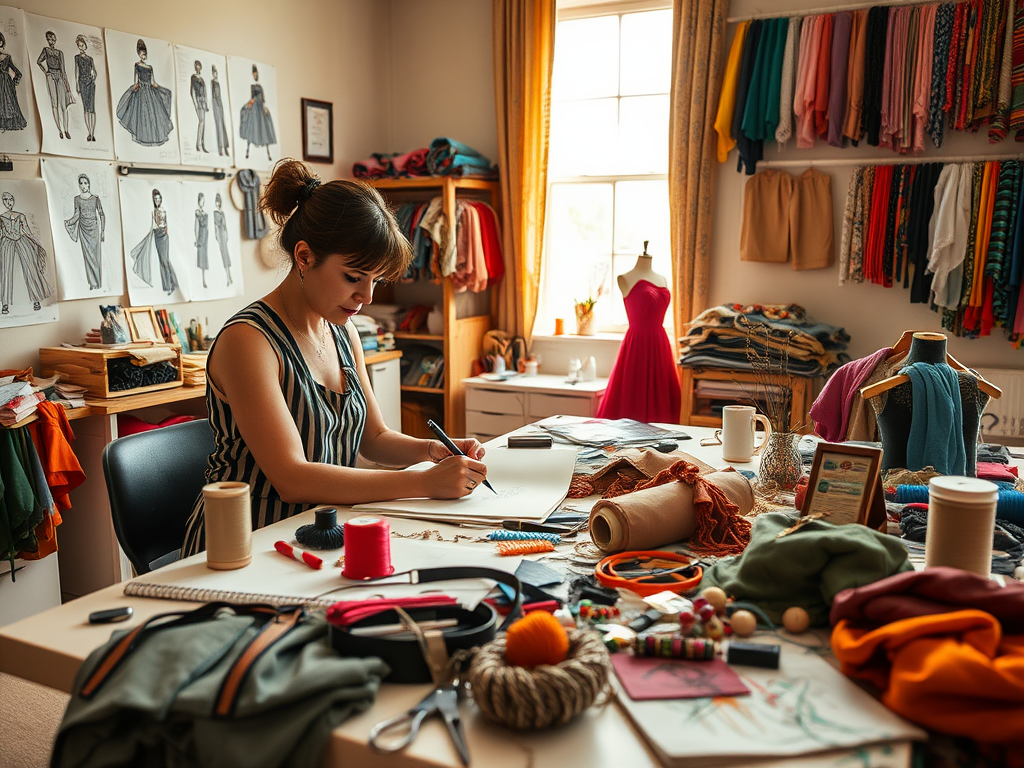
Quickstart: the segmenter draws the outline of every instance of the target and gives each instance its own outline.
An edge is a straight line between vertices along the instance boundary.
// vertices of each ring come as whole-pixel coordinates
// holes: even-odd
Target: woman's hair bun
[[[308,183],[317,178],[304,163],[287,157],[277,163],[265,188],[259,206],[277,226],[284,226],[296,206],[297,201]]]

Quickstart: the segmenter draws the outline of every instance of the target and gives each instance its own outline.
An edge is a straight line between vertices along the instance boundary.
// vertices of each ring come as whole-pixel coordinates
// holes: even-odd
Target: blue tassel
[[[541,540],[550,542],[555,545],[561,544],[561,535],[552,533],[499,530],[495,530],[486,535],[488,540],[495,541],[510,541]]]

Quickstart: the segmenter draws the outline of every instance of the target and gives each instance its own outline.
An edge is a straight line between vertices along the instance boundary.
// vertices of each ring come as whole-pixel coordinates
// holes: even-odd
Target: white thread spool
[[[929,480],[929,507],[926,537],[926,567],[948,566],[972,572],[985,577],[990,576],[994,527],[999,486],[989,481],[969,477],[941,476]]]
[[[207,566],[212,569],[225,570],[242,568],[252,561],[252,522],[249,484],[240,482],[226,481],[209,484],[203,487],[205,531]]]

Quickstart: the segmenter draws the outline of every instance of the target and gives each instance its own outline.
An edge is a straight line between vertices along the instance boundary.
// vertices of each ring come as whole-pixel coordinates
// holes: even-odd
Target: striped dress
[[[345,327],[329,324],[335,340],[346,384],[345,392],[339,393],[325,387],[314,380],[295,339],[281,317],[265,302],[257,301],[231,318],[226,325],[244,323],[259,330],[268,340],[279,358],[281,389],[304,445],[306,461],[353,467],[357,457],[366,417],[366,401],[356,369],[350,338]],[[208,462],[205,482],[236,481],[248,483],[251,489],[252,526],[254,530],[301,513],[312,504],[286,504],[257,464],[239,432],[230,405],[210,378],[207,401],[216,447]],[[182,556],[187,556],[205,550],[204,533],[203,498],[200,493],[187,524]]]

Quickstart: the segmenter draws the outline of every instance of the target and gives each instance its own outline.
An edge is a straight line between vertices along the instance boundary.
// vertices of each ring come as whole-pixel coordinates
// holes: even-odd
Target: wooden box
[[[152,345],[170,347],[176,356],[167,361],[177,368],[177,378],[169,382],[123,390],[111,390],[108,366],[110,360],[131,357],[130,351],[124,348],[118,349],[80,347],[76,348],[58,347],[44,347],[39,349],[41,376],[48,377],[57,372],[63,374],[62,379],[86,388],[90,396],[97,398],[112,398],[179,387],[183,385],[183,373],[181,361],[181,347],[177,345]]]

